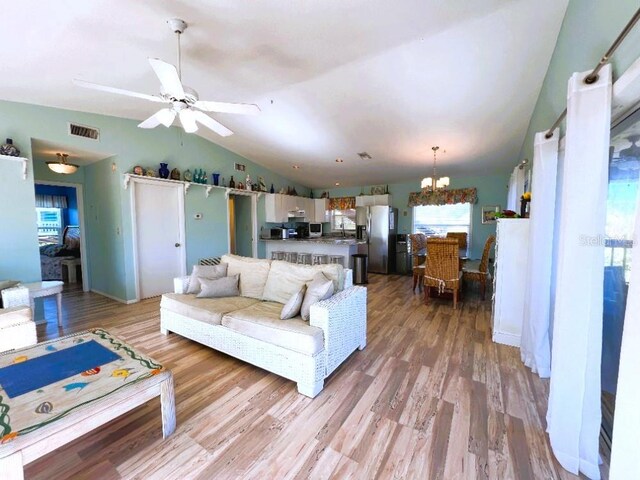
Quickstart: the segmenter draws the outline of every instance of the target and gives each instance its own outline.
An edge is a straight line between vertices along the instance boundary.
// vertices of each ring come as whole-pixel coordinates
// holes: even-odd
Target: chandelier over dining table
[[[449,186],[450,182],[450,178],[446,176],[438,178],[436,172],[436,154],[440,147],[438,146],[432,146],[433,154],[433,177],[426,177],[422,179],[421,186],[422,190],[429,190],[434,191],[439,189],[443,189]]]

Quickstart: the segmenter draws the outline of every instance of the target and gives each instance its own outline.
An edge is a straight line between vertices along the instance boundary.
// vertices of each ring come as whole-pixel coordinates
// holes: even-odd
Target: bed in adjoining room
[[[80,259],[81,255],[80,244],[80,230],[79,226],[68,226],[64,228],[62,244],[49,244],[40,246],[40,257],[42,280],[63,280],[62,269],[62,262],[66,260]]]

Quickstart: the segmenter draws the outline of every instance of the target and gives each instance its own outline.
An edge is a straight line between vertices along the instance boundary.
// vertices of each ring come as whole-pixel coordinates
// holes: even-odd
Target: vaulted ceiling
[[[211,115],[236,133],[226,139],[201,128],[197,134],[309,187],[390,183],[420,178],[431,168],[431,145],[440,145],[438,173],[449,176],[505,171],[518,162],[518,154],[553,51],[568,0],[325,0],[243,0],[188,0],[132,1],[128,0],[56,1],[23,0],[4,4],[1,36],[3,73],[0,77],[0,99],[11,100],[142,120],[158,110],[158,104],[79,88],[71,84],[72,77],[156,95],[160,86],[146,59],[155,56],[176,64],[176,39],[165,23],[168,18],[181,17],[190,24],[182,39],[182,82],[197,90],[202,100],[257,103],[263,112],[254,118],[219,113]],[[373,158],[362,161],[356,152],[367,151]]]

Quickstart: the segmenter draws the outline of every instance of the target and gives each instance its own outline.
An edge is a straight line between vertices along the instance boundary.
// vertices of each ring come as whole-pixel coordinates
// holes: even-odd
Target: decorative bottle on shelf
[[[14,144],[13,146],[13,142],[11,138],[7,138],[6,143],[0,146],[0,155],[12,156],[19,157],[20,155],[20,151]]]
[[[164,179],[167,179],[169,176],[170,172],[168,168],[168,164],[166,163],[160,163],[160,168],[158,171],[159,176]]]
[[[273,182],[271,185],[270,192],[270,193],[274,194],[272,193],[275,193],[275,190]]]
[[[232,175],[229,182],[229,188],[235,188],[235,183],[233,175]]]

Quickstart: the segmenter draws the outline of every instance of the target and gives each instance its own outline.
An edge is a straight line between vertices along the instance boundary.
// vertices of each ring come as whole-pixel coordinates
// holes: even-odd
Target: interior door
[[[134,190],[136,248],[137,252],[137,271],[139,298],[142,299],[156,296],[173,291],[173,278],[186,274],[184,235],[184,199],[183,186],[179,184],[169,184],[136,182]]]

